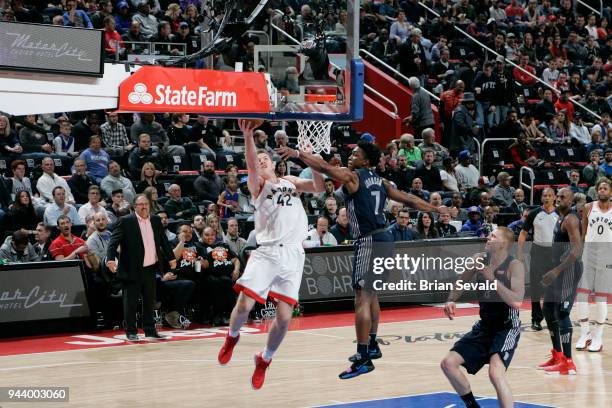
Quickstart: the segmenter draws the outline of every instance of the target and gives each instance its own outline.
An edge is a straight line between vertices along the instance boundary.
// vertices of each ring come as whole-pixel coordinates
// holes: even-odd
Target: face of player
[[[565,211],[569,210],[573,204],[573,196],[568,190],[562,189],[564,190],[559,191],[556,197],[556,205],[558,209],[558,210]]]
[[[261,153],[257,155],[259,168],[261,174],[264,179],[270,179],[274,177],[274,167],[269,155],[265,153]]]
[[[600,183],[598,188],[597,191],[599,199],[601,202],[605,202],[610,200],[611,195],[612,191],[611,186],[607,183]]]
[[[496,250],[503,249],[507,245],[506,241],[503,236],[498,230],[494,230],[494,231],[490,233],[485,246],[485,250],[489,253],[491,253]]]
[[[348,163],[348,169],[357,169],[367,167],[369,163],[362,149],[356,147],[349,158]]]

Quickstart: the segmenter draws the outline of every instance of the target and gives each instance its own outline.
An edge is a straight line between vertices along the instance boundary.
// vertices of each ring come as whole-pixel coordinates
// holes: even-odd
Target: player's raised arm
[[[390,199],[408,204],[411,207],[421,211],[445,213],[449,210],[445,206],[437,207],[427,202],[412,194],[407,193],[399,190],[390,183],[388,181],[384,181],[384,184],[387,191],[387,194]]]
[[[260,189],[260,185],[259,168],[257,156],[257,149],[253,137],[253,130],[257,125],[252,121],[241,119],[238,123],[244,137],[245,149],[245,157],[248,173],[247,184],[252,196],[254,199],[258,196]]]
[[[317,155],[310,153],[289,148],[290,147],[283,147],[276,149],[277,153],[284,159],[291,158],[299,158],[314,171],[325,174],[329,177],[344,183],[349,191],[355,191],[359,179],[356,173],[345,167],[337,167],[330,164]]]

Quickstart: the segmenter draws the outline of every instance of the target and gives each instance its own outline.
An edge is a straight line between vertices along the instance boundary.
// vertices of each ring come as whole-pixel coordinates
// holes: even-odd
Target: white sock
[[[230,331],[228,332],[229,336],[234,338],[239,336],[239,331],[228,330]]]
[[[605,324],[607,316],[608,310],[607,299],[597,299],[596,302],[596,314],[595,319],[597,323],[601,325]]]
[[[586,320],[588,321],[589,315],[589,305],[588,301],[578,301],[577,303],[576,301],[578,319],[581,321]]]
[[[266,347],[263,352],[262,358],[263,356],[264,361],[268,362],[271,361],[275,352],[275,351],[270,350]]]

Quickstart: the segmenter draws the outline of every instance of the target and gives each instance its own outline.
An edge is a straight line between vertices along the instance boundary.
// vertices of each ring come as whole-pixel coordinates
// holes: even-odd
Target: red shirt
[[[555,108],[557,112],[558,112],[562,110],[566,110],[567,112],[567,116],[570,122],[573,121],[574,108],[573,103],[568,100],[568,101],[564,103],[559,100],[557,100],[557,101],[554,105]]]
[[[120,35],[117,31],[110,32],[106,31],[105,32],[105,50],[109,53],[110,53],[114,54],[116,50],[116,42],[114,41],[119,41],[119,45],[120,49],[125,47]]]
[[[54,259],[58,256],[68,257],[72,253],[77,249],[85,244],[85,241],[78,237],[72,234],[72,243],[68,242],[68,241],[64,236],[60,234],[51,244],[49,248],[50,254]],[[82,260],[86,253],[82,253],[78,255]]]
[[[538,82],[537,80],[531,76],[519,69],[515,67],[513,70],[513,75],[515,79],[524,85],[532,85]],[[533,67],[528,65],[520,67],[532,74],[535,75],[535,71]]]

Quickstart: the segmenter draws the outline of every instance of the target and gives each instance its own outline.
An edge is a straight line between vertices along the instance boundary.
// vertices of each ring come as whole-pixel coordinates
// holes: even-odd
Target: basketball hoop
[[[319,121],[297,120],[298,130],[298,146],[299,150],[315,153],[325,152],[329,154],[331,149],[330,132],[333,121]]]

